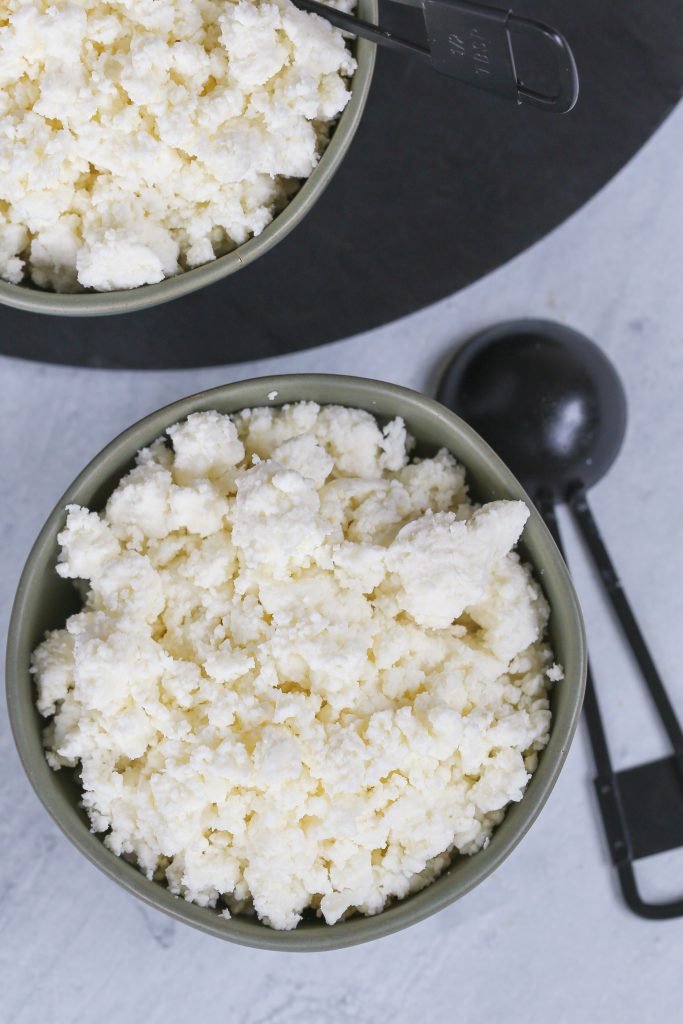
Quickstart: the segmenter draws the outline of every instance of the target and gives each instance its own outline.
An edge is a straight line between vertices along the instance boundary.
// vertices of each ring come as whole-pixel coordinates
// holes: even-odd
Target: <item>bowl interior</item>
[[[0,280],[0,304],[44,314],[76,316],[95,316],[129,312],[154,306],[177,298],[213,283],[237,271],[265,253],[287,235],[310,210],[320,197],[337,170],[355,134],[366,103],[375,63],[376,45],[363,38],[348,41],[359,66],[353,76],[351,97],[333,130],[330,141],[314,170],[289,203],[258,236],[252,238],[229,253],[211,262],[184,272],[153,285],[144,285],[134,289],[100,293],[60,294],[42,290],[28,283],[16,285]],[[378,20],[378,0],[358,0],[357,13],[360,18],[373,23]]]
[[[518,843],[539,812],[557,778],[574,731],[583,695],[586,657],[582,623],[576,597],[563,562],[543,522],[517,481],[477,434],[438,403],[400,387],[356,378],[318,375],[294,375],[239,382],[186,398],[152,414],[119,436],[93,460],[58,502],[31,552],[18,589],[8,639],[7,678],[8,705],[15,738],[25,770],[40,799],[63,831],[92,862],[142,899],[184,921],[220,937],[256,947],[294,951],[336,948],[376,938],[414,923],[454,901],[491,873]],[[65,619],[81,606],[73,585],[54,572],[58,552],[57,535],[65,521],[64,505],[73,501],[99,511],[140,448],[161,435],[167,426],[195,411],[214,409],[224,413],[268,403],[267,394],[276,390],[274,405],[305,399],[364,408],[384,420],[401,414],[424,455],[446,446],[467,468],[472,496],[481,502],[501,498],[521,498],[532,508],[520,549],[525,560],[531,564],[551,606],[550,634],[557,660],[564,666],[565,679],[553,687],[551,699],[553,718],[550,740],[521,802],[511,805],[487,848],[472,857],[455,857],[451,867],[428,887],[368,919],[358,916],[330,927],[318,920],[304,920],[294,932],[276,932],[249,917],[223,919],[213,910],[201,908],[171,894],[164,885],[145,879],[134,866],[113,855],[89,829],[87,818],[78,805],[80,793],[71,771],[52,772],[45,761],[41,736],[45,722],[35,709],[33,685],[28,670],[30,654],[48,629],[64,626]]]

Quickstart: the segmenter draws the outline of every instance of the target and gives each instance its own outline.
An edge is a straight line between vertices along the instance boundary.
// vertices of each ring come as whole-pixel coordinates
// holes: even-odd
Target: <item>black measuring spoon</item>
[[[617,868],[624,897],[633,911],[649,919],[683,916],[683,899],[662,903],[645,902],[639,894],[632,861],[683,845],[683,732],[588,505],[586,490],[605,475],[621,449],[626,427],[626,398],[618,373],[601,350],[586,337],[558,323],[540,320],[521,320],[500,324],[476,336],[455,354],[442,376],[436,397],[475,428],[509,466],[535,502],[557,544],[562,551],[554,504],[566,502],[579,528],[673,747],[673,756],[618,772],[614,772],[589,666],[584,707],[597,771],[596,789],[613,861]]]
[[[388,30],[360,19],[317,0],[292,0],[299,9],[316,14],[342,30],[388,48],[408,53],[430,62],[435,71],[474,87],[520,104],[527,104],[552,113],[566,113],[573,108],[578,98],[579,80],[573,53],[565,37],[557,30],[539,21],[515,15],[512,10],[497,8],[467,0],[396,0],[396,2],[422,9],[428,46],[400,37]],[[524,84],[526,75],[518,69],[515,42],[521,42],[523,51],[527,51],[530,41],[535,49],[535,59],[552,57],[556,84],[548,93]]]

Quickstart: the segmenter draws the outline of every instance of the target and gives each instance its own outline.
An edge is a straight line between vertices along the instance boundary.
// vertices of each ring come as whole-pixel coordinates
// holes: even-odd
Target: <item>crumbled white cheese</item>
[[[215,258],[261,232],[294,193],[295,182],[310,175],[328,138],[329,127],[349,101],[348,80],[357,66],[340,32],[320,17],[300,11],[287,0],[57,0],[0,0],[0,277],[17,284],[28,274],[35,284],[58,291],[127,289],[154,282]],[[354,0],[341,0],[336,6],[351,11]]]
[[[84,807],[110,851],[133,856],[142,870],[189,900],[237,913],[252,909],[273,928],[293,929],[309,906],[331,924],[355,910],[370,915],[433,880],[455,850],[470,855],[485,847],[508,802],[520,800],[549,732],[548,682],[563,676],[544,638],[548,607],[530,573],[513,551],[529,512],[521,502],[499,501],[475,509],[468,501],[464,470],[445,449],[432,458],[409,462],[410,440],[401,419],[380,428],[372,415],[358,410],[304,402],[225,416],[215,412],[195,413],[138,455],[135,468],[119,482],[102,513],[69,506],[57,572],[90,582],[84,609],[47,637],[32,656],[40,713],[53,717],[45,735],[48,760],[54,768],[80,765]]]

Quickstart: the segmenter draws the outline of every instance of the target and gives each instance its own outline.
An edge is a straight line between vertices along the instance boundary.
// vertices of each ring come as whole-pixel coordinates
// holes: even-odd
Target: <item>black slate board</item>
[[[576,110],[561,118],[513,105],[446,79],[412,58],[381,50],[364,120],[340,171],[309,217],[269,254],[226,280],[180,300],[147,311],[96,320],[39,316],[0,308],[0,352],[42,361],[104,367],[165,368],[239,362],[315,346],[378,326],[461,289],[532,244],[577,209],[629,159],[677,103],[683,88],[683,13],[680,0],[518,0],[514,13],[541,18],[566,33],[577,57],[582,91]],[[420,34],[420,12],[383,2],[382,21],[389,26]]]

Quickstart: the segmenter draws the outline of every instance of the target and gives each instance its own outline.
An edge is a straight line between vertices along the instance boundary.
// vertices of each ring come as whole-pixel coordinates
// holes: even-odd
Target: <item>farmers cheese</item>
[[[309,907],[331,925],[352,912],[372,914],[434,880],[455,853],[474,854],[486,845],[510,802],[520,800],[550,732],[549,684],[563,676],[544,637],[549,608],[515,548],[529,514],[521,501],[471,502],[463,468],[446,449],[425,459],[410,459],[412,443],[400,418],[382,426],[365,411],[305,402],[223,415],[213,411],[192,414],[138,454],[134,468],[120,481],[101,512],[69,506],[57,572],[84,582],[84,608],[46,638],[32,656],[40,713],[49,718],[45,747],[52,768],[78,768],[84,808],[107,846],[186,899],[225,913],[252,912],[275,929],[293,929]]]
[[[127,289],[154,282],[214,259],[262,231],[315,166],[329,136],[330,127],[349,100],[348,81],[356,65],[341,33],[321,18],[300,11],[288,0],[61,0],[0,0],[0,277],[15,284],[25,280],[58,291]]]

